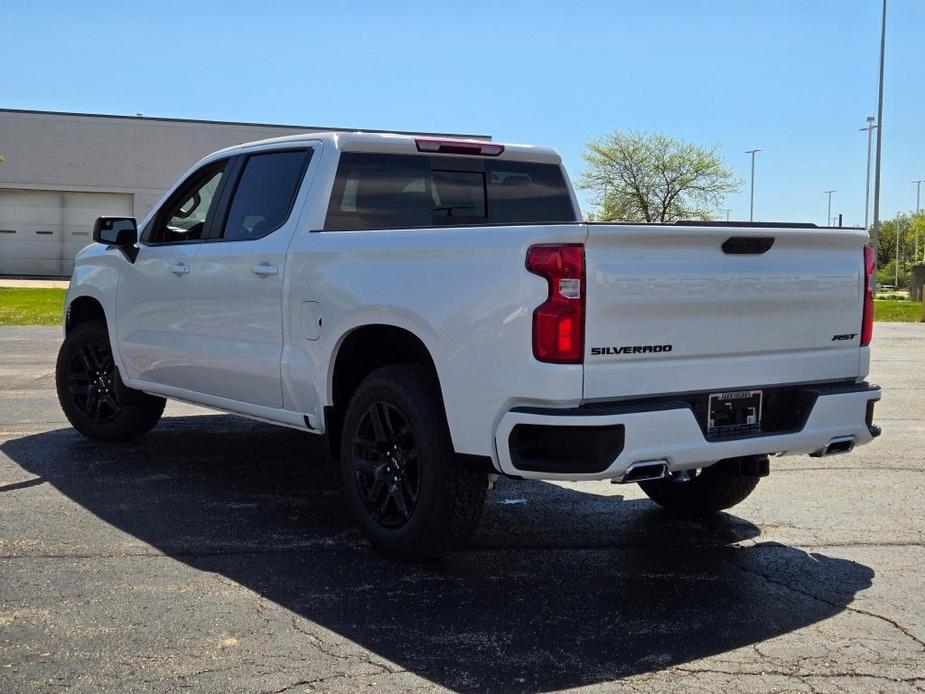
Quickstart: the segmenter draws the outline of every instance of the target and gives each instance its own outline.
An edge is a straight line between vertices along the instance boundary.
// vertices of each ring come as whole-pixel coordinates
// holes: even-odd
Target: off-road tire
[[[761,478],[757,476],[729,473],[717,465],[713,465],[702,469],[699,474],[685,481],[679,481],[672,477],[663,479],[640,482],[640,487],[651,500],[673,513],[686,516],[700,516],[712,514],[733,507],[749,496],[756,487]]]
[[[104,321],[89,321],[76,327],[68,333],[59,351],[56,366],[56,387],[59,403],[70,424],[81,434],[91,439],[105,441],[127,441],[147,432],[157,424],[165,407],[165,399],[149,395],[125,386],[113,361],[108,332]]]
[[[376,550],[389,557],[400,559],[419,559],[439,557],[460,546],[477,527],[484,504],[487,484],[486,475],[458,461],[453,450],[438,384],[428,371],[416,365],[394,365],[377,369],[364,379],[353,394],[345,413],[340,451],[340,460],[345,496],[358,525]],[[380,438],[374,433],[395,429],[391,447],[387,435]],[[394,495],[379,513],[381,494]],[[395,494],[402,494],[404,514],[395,499]],[[401,491],[415,486],[418,494],[405,494]],[[371,499],[370,489],[379,489],[379,496]],[[393,447],[395,458],[388,457]],[[378,431],[374,425],[377,418],[379,422]]]

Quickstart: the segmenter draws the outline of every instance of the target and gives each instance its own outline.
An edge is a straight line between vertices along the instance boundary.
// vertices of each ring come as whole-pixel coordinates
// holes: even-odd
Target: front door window
[[[170,198],[158,216],[154,226],[144,240],[148,244],[171,243],[199,240],[203,238],[205,229],[214,212],[217,195],[227,162],[220,162],[208,166],[196,174]]]

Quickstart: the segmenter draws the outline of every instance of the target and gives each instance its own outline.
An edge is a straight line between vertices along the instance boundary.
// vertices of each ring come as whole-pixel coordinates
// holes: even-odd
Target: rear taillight
[[[539,245],[531,247],[527,253],[526,266],[529,271],[545,278],[548,283],[548,299],[533,313],[533,353],[536,359],[543,362],[560,363],[583,363],[583,349],[585,305],[585,280],[584,247],[579,244]]]
[[[874,309],[873,278],[875,263],[874,249],[870,246],[864,246],[864,294],[863,313],[860,346],[865,346],[870,344],[872,338]]]

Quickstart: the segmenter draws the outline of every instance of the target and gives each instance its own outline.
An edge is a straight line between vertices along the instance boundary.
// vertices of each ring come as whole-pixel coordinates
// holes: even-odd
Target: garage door
[[[75,253],[88,244],[94,220],[102,215],[133,216],[133,198],[132,194],[18,190],[0,189],[0,275],[69,276],[72,270]]]

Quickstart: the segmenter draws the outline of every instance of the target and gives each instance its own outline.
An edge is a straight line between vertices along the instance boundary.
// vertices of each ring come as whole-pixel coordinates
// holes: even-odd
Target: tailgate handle
[[[768,251],[772,246],[774,242],[774,237],[729,237],[722,245],[723,252],[727,254],[762,254]]]

